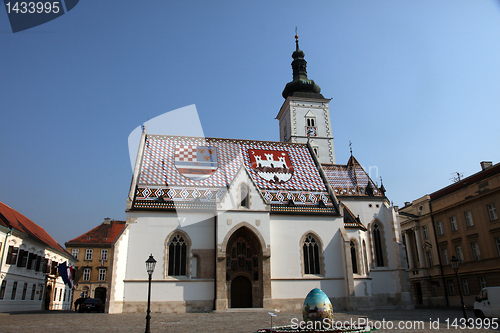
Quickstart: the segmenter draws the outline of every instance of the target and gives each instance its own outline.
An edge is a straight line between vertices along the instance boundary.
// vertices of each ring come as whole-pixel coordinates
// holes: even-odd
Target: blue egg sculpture
[[[324,321],[327,317],[330,321],[333,321],[333,307],[328,297],[320,288],[315,288],[309,292],[305,299],[303,307],[303,321]]]

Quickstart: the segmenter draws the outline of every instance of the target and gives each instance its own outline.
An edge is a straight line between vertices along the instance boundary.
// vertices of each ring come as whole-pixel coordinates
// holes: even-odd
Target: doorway
[[[245,276],[238,276],[233,279],[231,285],[231,308],[252,308],[252,284],[250,280]]]

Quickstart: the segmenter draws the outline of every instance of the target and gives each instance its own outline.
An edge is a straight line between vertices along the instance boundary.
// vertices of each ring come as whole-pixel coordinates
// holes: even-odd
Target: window
[[[474,260],[478,261],[481,260],[480,252],[478,242],[472,242],[471,245],[473,256]]]
[[[315,118],[311,117],[307,117],[306,120],[306,122],[308,127],[312,127],[316,126],[315,122]]]
[[[449,218],[451,227],[452,232],[453,231],[457,231],[458,229],[457,220],[456,222],[456,218],[457,217],[453,216]]]
[[[67,301],[66,300],[66,290],[63,295],[63,302]]]
[[[168,259],[168,276],[187,276],[187,251],[188,245],[183,234],[177,233],[173,235],[168,243],[168,253],[169,251]]]
[[[36,284],[33,284],[32,287],[31,296],[31,300],[34,300],[36,291]]]
[[[83,279],[84,281],[88,281],[90,280],[91,270],[90,268],[85,268],[83,272]]]
[[[39,300],[42,300],[43,292],[43,285],[40,285]]]
[[[9,246],[8,254],[6,263],[10,265],[18,263],[17,262],[18,251],[19,249],[17,247]]]
[[[463,294],[466,295],[470,295],[470,292],[467,279],[462,279],[462,284]]]
[[[308,234],[305,239],[302,246],[303,250],[304,262],[304,274],[320,274],[320,249],[317,241],[313,235]]]
[[[358,274],[357,255],[356,246],[354,242],[354,241],[351,240],[350,243],[351,258],[352,264],[352,270],[354,274]]]
[[[447,280],[449,294],[450,296],[454,296],[455,295],[454,291],[453,280]]]
[[[3,280],[1,284],[0,291],[0,300],[4,299],[6,287],[7,281],[5,280]]]
[[[437,292],[438,286],[436,282],[432,282],[431,287],[431,293],[432,297],[437,297]]]
[[[25,300],[26,299],[27,289],[28,287],[28,283],[24,283],[22,295],[22,300]]]
[[[499,219],[498,218],[496,211],[496,208],[494,204],[492,203],[487,205],[487,209],[489,214],[490,221],[495,220]]]
[[[433,267],[432,253],[429,251],[427,251],[426,254],[428,267]]]
[[[93,249],[86,249],[86,255],[85,260],[92,260],[93,253]]]
[[[444,234],[444,230],[442,221],[438,221],[437,224],[437,230],[439,235],[443,235]]]
[[[63,300],[62,299],[62,294],[63,290],[62,287],[59,291],[59,301]]]
[[[84,298],[88,298],[89,296],[89,291],[88,287],[84,287],[83,291],[82,289],[83,297]]]
[[[241,184],[240,189],[240,207],[249,208],[249,190],[247,185],[245,184]]]
[[[72,256],[76,259],[78,259],[79,251],[79,249],[72,249]]]
[[[19,251],[19,257],[17,263],[17,267],[25,267],[27,266],[28,256],[29,252],[21,249]]]
[[[485,277],[479,277],[478,279],[479,281],[480,289],[486,288],[487,286]]]
[[[464,258],[462,248],[462,246],[460,245],[456,246],[455,245],[455,250],[457,258],[458,259],[460,263],[462,263],[464,262]]]
[[[375,260],[377,267],[381,267],[384,266],[384,261],[382,247],[382,239],[380,229],[378,224],[375,224],[373,228],[374,249],[375,255]]]
[[[59,289],[55,288],[54,293],[54,297],[53,301],[56,301],[57,297],[57,290]]]
[[[13,283],[12,293],[11,296],[11,300],[15,300],[16,299],[17,287],[17,283],[18,285],[17,281]]]
[[[495,242],[497,249],[498,254],[500,255],[500,237],[496,237],[495,240]]]
[[[425,224],[425,226],[422,226],[422,230],[424,239],[428,239],[429,235],[428,237],[428,228]]]
[[[99,275],[98,280],[101,281],[105,281],[106,279],[106,269],[99,269]]]
[[[36,254],[30,253],[28,255],[27,265],[27,269],[33,270],[34,268],[35,270],[36,262]]]
[[[464,213],[465,218],[466,222],[466,226],[469,227],[473,226],[474,224],[471,211],[467,211],[465,212]]]
[[[448,253],[446,247],[445,249],[441,249],[443,264],[444,265],[449,265]]]
[[[107,261],[108,257],[108,249],[102,249],[101,252],[101,260]]]

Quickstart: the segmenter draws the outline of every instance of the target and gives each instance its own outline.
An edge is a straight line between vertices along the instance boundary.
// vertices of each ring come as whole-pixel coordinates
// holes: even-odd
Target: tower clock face
[[[307,137],[308,136],[317,136],[317,131],[316,127],[312,126],[310,126],[306,128]]]

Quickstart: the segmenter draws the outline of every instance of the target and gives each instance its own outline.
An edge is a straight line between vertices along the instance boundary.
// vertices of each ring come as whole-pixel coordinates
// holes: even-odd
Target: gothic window
[[[382,244],[382,237],[380,228],[378,224],[375,224],[373,228],[373,238],[375,257],[375,262],[377,267],[380,267],[384,266],[384,260]]]
[[[352,265],[352,270],[354,274],[358,274],[359,272],[358,273],[357,255],[356,246],[355,242],[351,240],[350,243],[350,249]]]
[[[183,234],[179,233],[175,233],[170,239],[167,244],[168,252],[168,276],[187,276],[187,260],[188,244],[186,238]]]
[[[365,240],[364,239],[362,243],[363,251],[363,256],[364,264],[365,274],[368,274],[368,260],[366,246]]]
[[[240,207],[249,208],[249,189],[247,185],[245,184],[241,184],[240,189]]]
[[[320,256],[321,250],[320,245],[317,240],[312,234],[308,234],[305,238],[302,246],[303,252],[304,274],[321,274],[320,263]]]

